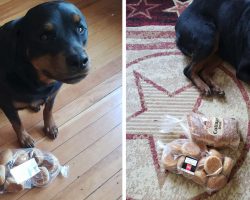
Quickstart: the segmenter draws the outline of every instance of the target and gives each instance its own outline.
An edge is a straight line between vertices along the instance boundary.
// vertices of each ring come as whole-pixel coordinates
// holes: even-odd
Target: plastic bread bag
[[[221,147],[229,147],[233,149],[237,149],[240,143],[240,136],[238,132],[238,124],[236,119],[232,118],[209,117],[204,117],[206,116],[194,113],[192,113],[187,116],[187,120],[189,125],[190,134],[193,141],[200,142],[207,144],[207,145],[220,148]]]
[[[44,187],[48,185],[52,181],[60,174],[64,177],[68,176],[69,166],[61,166],[57,158],[52,154],[48,152],[44,152],[36,148],[28,148],[26,149],[7,149],[1,152],[0,153],[0,193],[13,192],[17,192],[35,187]]]
[[[161,161],[165,169],[171,172],[176,174],[180,174],[198,184],[204,187],[206,191],[210,194],[219,190],[223,188],[227,183],[233,167],[235,162],[232,158],[225,156],[218,151],[214,149],[201,149],[198,145],[191,141],[187,139],[177,139],[170,143],[163,145],[163,152]]]
[[[168,115],[164,117],[163,123],[161,128],[161,132],[166,133],[173,131],[173,129],[177,127],[182,130],[182,134],[186,137],[191,139],[195,142],[204,144],[213,147],[217,148],[228,147],[234,149],[238,149],[240,142],[240,135],[238,131],[238,125],[237,121],[233,118],[209,117],[199,114],[195,113],[191,113],[181,119],[176,118]]]

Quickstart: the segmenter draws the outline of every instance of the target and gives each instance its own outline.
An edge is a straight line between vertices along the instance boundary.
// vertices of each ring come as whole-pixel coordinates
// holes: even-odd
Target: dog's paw
[[[55,139],[57,137],[58,133],[58,127],[55,125],[51,125],[53,126],[48,126],[44,127],[44,131],[47,136],[51,139]]]
[[[209,86],[201,82],[198,84],[197,83],[197,88],[198,88],[201,94],[202,95],[208,97],[210,97],[212,94],[212,92]]]
[[[19,141],[22,147],[25,148],[33,148],[35,146],[35,142],[31,136],[26,132],[24,132],[20,134]]]
[[[220,87],[216,86],[217,87],[213,87],[212,90],[213,94],[219,97],[224,97],[225,95],[225,93]]]
[[[204,88],[201,89],[201,94],[207,97],[210,97],[212,94],[212,92],[210,88],[208,87]]]

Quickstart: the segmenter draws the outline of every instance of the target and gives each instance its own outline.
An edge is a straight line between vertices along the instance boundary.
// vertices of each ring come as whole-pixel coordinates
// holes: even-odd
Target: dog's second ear
[[[14,20],[10,22],[3,26],[6,26],[6,31],[9,35],[10,36],[5,38],[8,38],[8,41],[5,42],[8,43],[9,49],[12,52],[9,52],[9,56],[13,57],[12,58],[8,60],[12,60],[14,62],[16,59],[17,54],[19,55],[21,54],[19,53],[24,54],[20,52],[22,52],[25,47],[24,46],[24,42],[22,39],[22,32],[21,28],[22,24],[22,18],[16,20]]]

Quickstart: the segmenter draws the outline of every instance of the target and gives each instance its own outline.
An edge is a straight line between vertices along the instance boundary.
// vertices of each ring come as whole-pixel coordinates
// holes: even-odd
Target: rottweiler
[[[197,86],[201,93],[207,96],[213,95],[224,96],[224,92],[211,78],[214,72],[214,69],[220,65],[223,60],[231,64],[235,69],[237,78],[248,83],[250,80],[250,22],[250,0],[194,0],[178,19],[175,27],[176,33],[176,42],[177,46],[182,52],[182,53],[191,58],[190,64],[184,69],[184,74]]]
[[[19,141],[22,147],[34,147],[34,141],[24,128],[18,114],[18,109],[30,109],[36,112],[40,111],[40,106],[44,104],[43,116],[44,122],[44,130],[47,136],[52,139],[57,138],[58,130],[52,115],[52,110],[55,98],[59,90],[63,83],[72,84],[77,83],[87,76],[89,69],[89,58],[86,51],[86,45],[88,37],[88,31],[85,18],[79,9],[70,3],[62,1],[53,1],[41,4],[29,10],[25,16],[7,23],[0,27],[0,107],[3,111],[11,123]]]

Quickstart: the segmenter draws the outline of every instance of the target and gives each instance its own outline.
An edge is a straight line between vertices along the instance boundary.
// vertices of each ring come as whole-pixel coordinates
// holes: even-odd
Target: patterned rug
[[[250,199],[250,189],[249,185],[250,169],[250,157],[249,150],[250,128],[249,118],[250,110],[250,87],[236,79],[233,69],[229,65],[225,63],[217,70],[214,80],[223,88],[226,94],[225,99],[209,98],[205,98],[201,97],[196,89],[184,76],[182,72],[187,63],[187,61],[175,45],[175,38],[174,25],[179,15],[191,2],[190,0],[186,1],[176,0],[127,0],[127,104],[127,153],[126,157],[127,161],[127,200],[184,200],[189,199],[238,200],[245,200]],[[212,116],[232,116],[239,120],[239,127],[242,137],[242,141],[238,151],[233,151],[225,150],[224,153],[230,155],[238,161],[233,171],[232,178],[226,187],[220,191],[210,196],[205,193],[203,188],[192,182],[178,175],[164,172],[159,161],[161,157],[161,150],[157,148],[156,142],[160,140],[166,143],[180,137],[178,131],[173,134],[165,134],[161,133],[161,127],[164,122],[164,117],[166,114],[178,117],[182,117],[191,111],[203,113]]]

